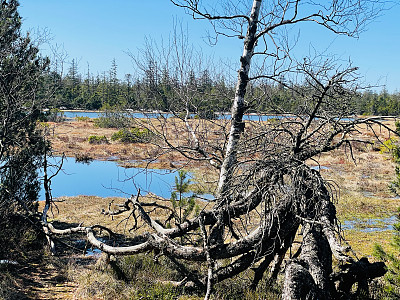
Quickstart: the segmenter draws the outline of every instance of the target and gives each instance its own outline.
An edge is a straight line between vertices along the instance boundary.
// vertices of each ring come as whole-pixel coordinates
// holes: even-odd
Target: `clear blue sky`
[[[68,60],[77,59],[82,73],[85,73],[88,62],[93,75],[108,70],[114,57],[118,66],[119,77],[123,78],[124,74],[135,72],[132,62],[126,51],[136,53],[139,48],[143,47],[146,35],[159,42],[162,38],[167,39],[172,32],[174,20],[178,20],[188,27],[190,41],[196,46],[200,47],[206,55],[211,55],[216,59],[237,61],[242,51],[242,41],[238,39],[233,39],[222,38],[216,46],[211,47],[203,40],[210,28],[207,22],[193,19],[167,0],[155,0],[149,1],[131,0],[20,0],[20,14],[23,19],[23,28],[27,30],[48,28],[53,38],[51,43],[63,46],[68,55]],[[384,12],[382,16],[370,24],[366,32],[362,33],[359,39],[343,37],[336,37],[315,27],[303,28],[301,32],[301,39],[305,41],[297,51],[307,52],[310,47],[310,40],[315,48],[327,49],[327,53],[334,53],[344,60],[351,59],[354,65],[360,67],[359,71],[360,75],[364,76],[367,83],[385,85],[390,92],[400,91],[400,61],[399,57],[400,49],[400,4]],[[48,53],[48,46],[43,44],[42,49],[43,53]]]

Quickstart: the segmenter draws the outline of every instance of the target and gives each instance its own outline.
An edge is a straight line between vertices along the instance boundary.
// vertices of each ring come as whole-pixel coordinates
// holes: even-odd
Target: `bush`
[[[92,157],[87,153],[76,153],[75,156],[75,162],[81,163],[85,163],[88,164],[93,161],[93,157]]]
[[[105,136],[101,136],[91,135],[93,136],[89,136],[88,140],[89,144],[108,144],[108,141],[106,137]]]
[[[123,128],[130,127],[131,123],[131,118],[122,112],[114,111],[106,111],[98,118],[94,119],[94,122],[95,126],[102,128]]]
[[[31,221],[27,221],[28,217],[15,214],[11,214],[9,215],[2,215],[0,223],[0,258],[4,259],[20,261],[22,260],[35,258],[42,255],[45,243],[45,236],[41,229],[39,220],[35,219],[28,219]]]
[[[153,132],[146,128],[141,129],[139,128],[134,128],[130,130],[126,129],[122,129],[112,135],[111,140],[114,141],[119,141],[123,143],[147,143],[151,141],[155,136]]]
[[[384,284],[383,291],[384,295],[380,298],[389,299],[400,299],[400,208],[398,209],[397,222],[393,226],[394,230],[392,242],[391,244],[395,251],[393,252],[386,252],[381,245],[377,244],[374,245],[374,253],[373,253],[375,257],[386,262],[388,271],[385,275],[383,284]]]
[[[65,120],[64,113],[64,112],[56,108],[52,108],[45,112],[45,121],[52,122],[62,122]]]
[[[389,138],[380,145],[380,151],[378,151],[382,154],[384,153],[388,153],[388,152],[393,154],[393,156],[397,153],[393,152],[396,150],[398,140],[394,138]],[[394,157],[395,159],[397,158],[395,157]]]
[[[157,263],[151,255],[141,254],[137,255],[118,257],[110,260],[110,263],[105,263],[104,256],[96,263],[96,267],[91,270],[87,270],[83,272],[79,272],[79,276],[77,279],[79,286],[77,293],[78,297],[88,299],[165,299],[178,299],[184,289],[167,284],[157,283],[157,280],[178,280],[182,278],[168,259],[160,257]],[[118,269],[118,273],[122,273],[124,280],[118,279],[118,276],[111,264],[115,264],[116,268]]]
[[[76,121],[83,122],[83,121],[86,122],[91,120],[91,118],[86,116],[76,116],[75,119]]]

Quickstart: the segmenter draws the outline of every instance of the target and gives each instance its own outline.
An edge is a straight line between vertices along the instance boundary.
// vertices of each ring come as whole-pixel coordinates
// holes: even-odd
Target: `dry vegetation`
[[[320,169],[324,177],[331,182],[336,196],[338,215],[344,229],[344,236],[358,256],[371,256],[374,243],[380,243],[386,248],[390,248],[391,233],[384,221],[368,224],[368,219],[385,219],[394,215],[398,206],[398,201],[388,189],[388,185],[394,177],[394,164],[389,153],[382,153],[381,148],[375,144],[360,144],[355,145],[352,150],[344,148],[320,156],[317,161],[310,161],[309,164]],[[96,128],[91,121],[75,122],[48,123],[50,130],[50,138],[55,154],[65,153],[67,156],[84,155],[101,160],[114,159],[136,165],[146,165],[152,158],[157,157],[150,167],[167,168],[182,166],[196,168],[195,173],[199,183],[197,188],[202,189],[208,188],[212,190],[208,183],[211,179],[209,169],[198,163],[189,166],[182,156],[171,153],[160,156],[163,152],[162,143],[146,144],[141,143],[127,144],[111,141],[111,137],[118,129]],[[101,224],[108,227],[117,233],[131,235],[129,231],[132,221],[126,222],[126,214],[112,217],[101,214],[102,209],[113,209],[116,203],[122,203],[125,199],[117,198],[104,198],[89,196],[58,198],[57,206],[49,216],[60,225],[83,223],[87,226]],[[81,283],[75,292],[75,297],[88,299],[95,294],[100,298],[113,299],[118,296],[113,294],[116,288],[123,291],[118,297],[139,297],[137,288],[124,285],[104,270],[93,278],[93,270],[75,263],[69,269],[70,279]],[[88,139],[90,135],[105,136],[110,143],[97,145],[89,144]],[[359,140],[372,142],[376,137],[364,128],[360,128]],[[374,128],[383,142],[390,137],[387,131]],[[99,288],[99,293],[90,292],[87,288],[99,287],[101,282],[108,282],[108,289]],[[169,132],[179,141],[181,128],[175,125]],[[232,285],[237,287],[237,283],[230,281],[222,286],[220,292],[227,288],[232,292]],[[161,220],[166,217],[162,210],[157,210],[151,214]],[[176,291],[170,287],[171,299],[176,299]],[[144,283],[143,278],[147,276],[139,271],[144,286],[149,283],[149,279]],[[151,291],[155,293],[165,287],[155,286]],[[247,299],[257,299],[257,295],[249,295]],[[394,128],[394,122],[390,121],[387,125]],[[142,198],[141,201],[153,201],[154,199]],[[351,227],[347,226],[347,221],[353,221]],[[149,262],[152,268],[158,268]],[[246,282],[245,276],[240,279]],[[202,206],[206,205],[203,201]]]
[[[398,206],[398,201],[387,187],[394,177],[394,164],[389,153],[382,153],[381,148],[377,143],[375,135],[365,127],[360,129],[358,139],[372,143],[368,144],[356,143],[351,152],[349,148],[344,148],[321,155],[317,161],[310,161],[309,164],[319,168],[324,177],[331,182],[335,192],[337,203],[336,207],[341,221],[356,219],[381,218],[387,218],[394,215]],[[127,165],[143,166],[151,162],[150,167],[155,168],[165,168],[169,169],[178,166],[183,166],[196,169],[195,173],[199,183],[194,189],[214,189],[208,185],[214,179],[208,168],[198,162],[189,164],[180,154],[169,152],[163,155],[164,148],[161,140],[154,143],[141,143],[127,144],[111,141],[111,135],[119,130],[115,129],[98,128],[90,121],[74,122],[48,123],[50,130],[49,138],[56,156],[62,153],[68,156],[82,155],[102,160],[113,159]],[[82,201],[78,203],[74,201],[74,207],[79,207],[78,211],[95,208],[93,207],[99,205],[92,213],[88,211],[85,220],[91,219],[95,222],[110,225],[112,224],[102,219],[96,214],[108,205],[109,199],[93,201],[92,197],[84,197]],[[166,133],[175,138],[177,144],[184,138],[182,133],[186,130],[175,120]],[[88,136],[105,136],[110,142],[106,144],[95,145],[88,143]],[[380,141],[386,141],[390,136],[388,131],[379,127],[374,128]],[[152,127],[160,129],[163,123],[156,120],[149,121],[145,122],[153,122]],[[207,138],[219,138],[209,129]],[[60,216],[67,213],[60,202]],[[394,128],[394,121],[385,122],[389,127]],[[201,126],[197,120],[192,120],[194,126]],[[251,132],[251,123],[247,127]],[[76,222],[83,219],[77,218]]]

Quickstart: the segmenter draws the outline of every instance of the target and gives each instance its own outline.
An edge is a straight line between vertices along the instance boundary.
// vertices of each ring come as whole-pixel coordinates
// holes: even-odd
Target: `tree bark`
[[[231,117],[231,124],[229,136],[224,159],[221,167],[218,186],[218,196],[223,196],[227,192],[232,174],[231,170],[236,161],[237,148],[240,136],[244,129],[243,115],[244,115],[246,109],[244,99],[246,93],[246,89],[249,79],[249,74],[251,61],[256,43],[257,24],[261,6],[261,0],[254,0],[253,3],[247,32],[244,43],[243,53],[240,59],[240,66],[235,93],[235,98],[232,106]]]

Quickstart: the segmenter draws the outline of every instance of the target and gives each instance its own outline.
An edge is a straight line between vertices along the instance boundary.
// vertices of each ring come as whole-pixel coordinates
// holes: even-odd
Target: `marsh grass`
[[[213,295],[215,299],[228,300],[257,300],[261,299],[276,300],[281,299],[281,287],[278,285],[272,285],[265,279],[261,281],[255,291],[248,289],[251,283],[251,279],[252,271],[247,271],[242,274],[238,275],[231,279],[222,282],[217,284]]]
[[[344,236],[351,246],[353,250],[357,255],[359,257],[364,257],[362,256],[371,257],[373,253],[375,244],[381,244],[384,249],[388,249],[390,251],[394,250],[391,244],[393,232],[392,230],[379,231],[369,232],[365,232],[358,230],[344,230]]]
[[[17,299],[20,297],[22,298],[24,294],[21,294],[19,290],[21,287],[20,281],[19,283],[16,278],[13,274],[9,272],[8,268],[5,266],[0,265],[0,300]]]
[[[382,219],[391,217],[395,214],[399,205],[399,199],[395,198],[367,197],[359,193],[342,193],[336,204],[337,213],[341,221],[349,220],[362,219]]]
[[[60,197],[55,204],[49,214],[49,221],[62,223],[66,226],[69,224],[82,224],[84,226],[91,226],[100,224],[110,229],[115,233],[120,234],[124,234],[128,238],[144,232],[148,229],[140,218],[138,220],[138,230],[129,231],[134,223],[132,218],[126,219],[130,211],[112,217],[101,213],[103,209],[107,211],[109,209],[114,210],[119,208],[118,204],[123,204],[127,198],[113,197],[108,197],[104,198],[95,196],[82,196]],[[168,199],[164,199],[154,195],[149,195],[138,198],[142,202],[150,202],[159,201],[162,205],[172,207],[172,203]],[[162,209],[155,209],[149,214],[154,218],[163,221],[169,216],[169,212]],[[195,201],[201,210],[210,203],[204,201]],[[39,200],[39,210],[43,208],[44,202]]]
[[[366,232],[362,231],[369,226],[365,223],[369,219],[384,219],[395,215],[400,200],[394,198],[388,187],[394,176],[394,164],[388,153],[380,153],[380,147],[376,145],[369,146],[359,143],[354,147],[353,158],[346,149],[335,150],[318,158],[319,165],[327,168],[321,170],[322,176],[332,183],[334,199],[340,221],[357,220],[357,227],[344,231],[344,236],[358,257],[371,256],[374,243],[382,244],[385,249],[391,249],[392,230]],[[107,267],[95,267],[83,269],[74,265],[71,269],[75,279],[80,284],[77,293],[80,299],[203,299],[201,295],[160,282],[181,279],[167,261],[154,262],[152,254],[133,257],[118,258],[117,263],[129,280],[119,280],[113,270]],[[55,124],[55,133],[52,139],[54,150],[73,155],[77,152],[89,153],[92,157],[106,159],[111,156],[116,156],[122,161],[134,161],[136,166],[148,166],[146,159],[153,158],[159,154],[159,149],[153,144],[132,144],[112,143],[105,145],[90,145],[86,138],[91,135],[104,135],[109,141],[117,129],[94,127],[92,122],[81,122]],[[63,198],[63,202],[57,203],[60,213],[53,210],[52,219],[71,224],[78,224],[83,221],[86,226],[101,224],[110,228],[117,233],[123,233],[130,237],[129,224],[124,222],[117,226],[124,219],[123,215],[112,218],[101,214],[101,208],[106,209],[111,201],[121,203],[125,200],[121,198],[104,198],[88,196]],[[217,284],[213,295],[214,299],[280,299],[280,287],[268,287],[267,282],[261,282],[256,292],[248,291],[249,281],[253,274],[250,270],[232,279]],[[216,177],[211,176],[212,172],[204,166],[192,165],[187,167],[196,167],[195,171],[197,183],[192,186],[192,190],[212,193],[215,187]],[[171,153],[156,160],[154,166],[160,168],[171,168],[171,162],[175,165],[185,165],[180,156]],[[360,138],[370,142],[375,136],[360,127]],[[178,139],[183,132],[178,126],[170,133]],[[165,216],[160,209],[152,214],[161,219]],[[382,141],[389,138],[386,134],[382,133]],[[136,233],[142,233],[147,228],[143,228]],[[384,226],[384,224],[375,224],[374,227]],[[203,207],[210,204],[202,203]],[[316,165],[314,160],[310,165]]]
[[[192,288],[177,287],[167,283],[169,281],[181,281],[182,277],[169,260],[163,256],[155,260],[152,253],[113,258],[118,269],[122,272],[123,276],[117,274],[110,264],[104,263],[104,258],[99,259],[97,263],[88,267],[83,267],[78,263],[71,263],[68,272],[70,280],[78,283],[78,288],[75,293],[75,297],[79,299],[201,299],[205,296]],[[102,208],[107,208],[109,203],[113,201],[111,210],[115,204],[124,202],[124,198],[104,198],[89,196],[78,196],[59,199],[63,202],[56,202],[60,213],[54,209],[50,216],[52,221],[56,221],[56,226],[76,225],[83,221],[85,226],[97,224],[102,224],[110,228],[117,233],[124,233],[128,239],[136,233],[130,233],[124,223],[117,225],[124,217],[124,215],[111,217],[100,214]],[[266,283],[262,282],[256,291],[250,291],[248,288],[251,282],[252,271],[250,270],[244,273],[216,285],[213,299],[280,299],[279,287],[270,288]],[[201,263],[186,263],[188,269],[206,271],[206,265]],[[161,211],[155,211],[152,216],[161,219],[166,217]],[[153,201],[154,199],[144,197],[140,201]],[[203,207],[208,204],[201,200],[199,204]],[[143,228],[135,232],[140,233],[147,229]]]
[[[119,280],[112,268],[101,259],[92,267],[83,270],[79,267],[71,273],[79,284],[75,297],[82,299],[162,299],[168,300],[177,299],[181,300],[188,299],[203,299],[204,295],[191,287],[177,287],[167,282],[170,281],[177,281],[182,279],[172,263],[167,259],[162,257],[158,260],[154,260],[150,254],[142,254],[138,255],[122,257],[116,258],[116,262],[119,267],[125,274],[125,280]],[[232,300],[280,299],[280,286],[275,286],[271,287],[266,281],[262,281],[256,291],[250,291],[248,288],[251,282],[249,277],[246,271],[244,274],[225,281],[216,285],[213,295],[213,299]],[[190,268],[205,268],[197,263],[186,266]]]
[[[83,226],[92,226],[98,224],[105,226],[117,233],[128,233],[123,223],[118,226],[118,224],[126,216],[116,216],[112,217],[101,214],[102,209],[107,209],[112,202],[111,209],[114,209],[116,204],[125,202],[125,198],[111,197],[103,198],[95,196],[77,196],[75,197],[62,197],[58,199],[49,215],[49,221],[55,221],[70,224],[78,224],[82,223]],[[40,210],[44,204],[42,200],[39,203]]]

